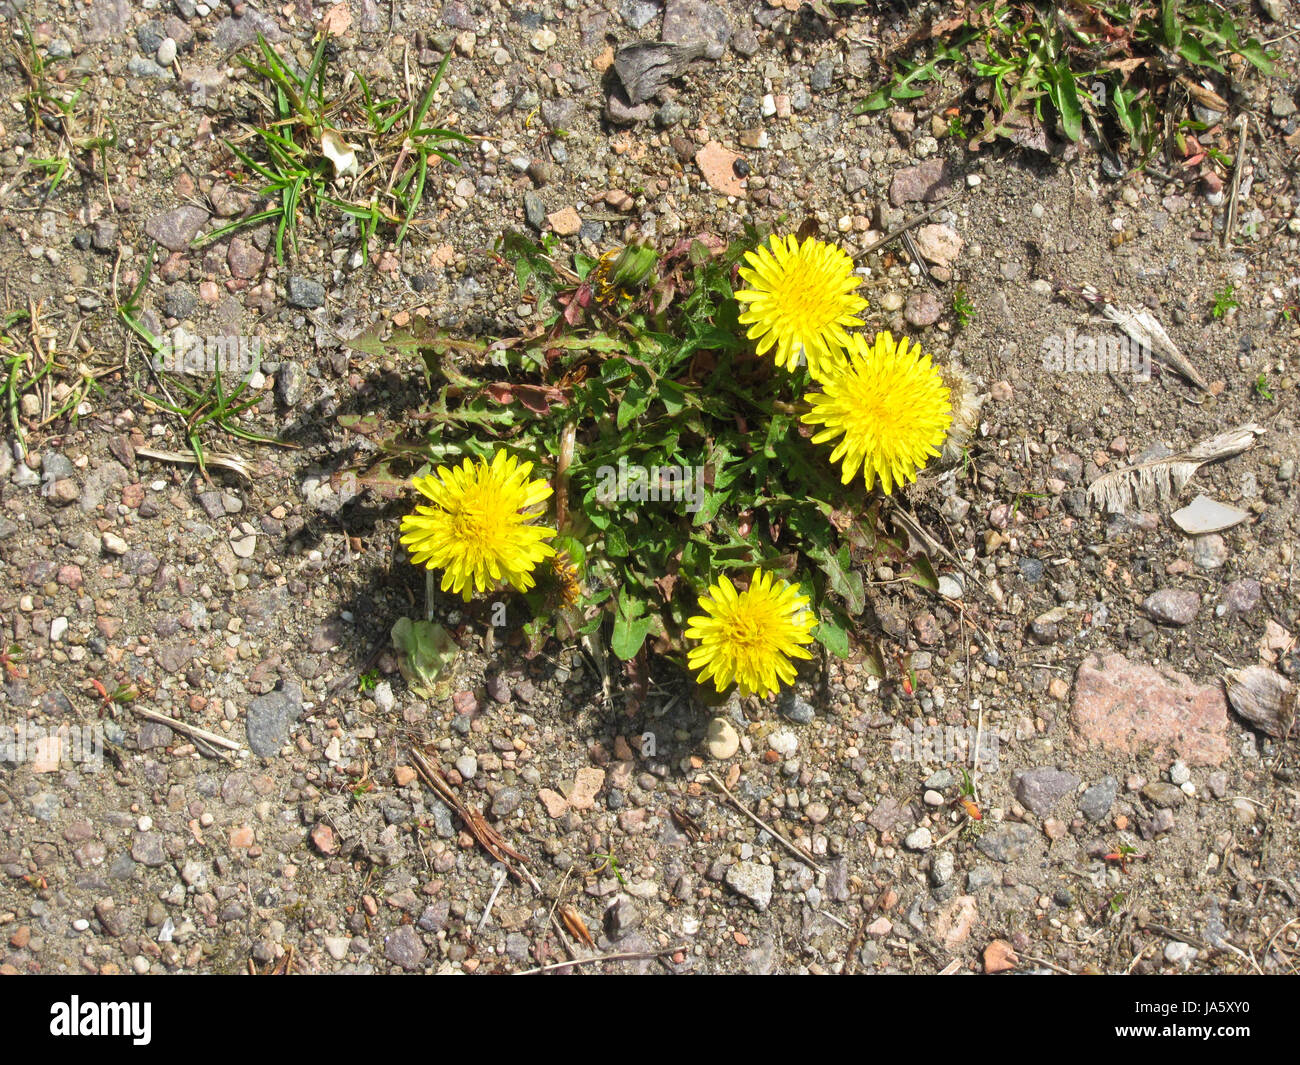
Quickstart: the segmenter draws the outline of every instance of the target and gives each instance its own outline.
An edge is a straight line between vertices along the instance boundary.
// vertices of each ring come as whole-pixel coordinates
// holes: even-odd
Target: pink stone
[[[735,162],[741,158],[738,154],[722,147],[717,141],[708,141],[695,156],[695,162],[706,182],[715,190],[726,195],[742,197],[747,193],[744,181],[738,177],[735,171]]]
[[[573,236],[580,232],[582,223],[581,218],[575,208],[568,206],[548,215],[547,219],[553,231],[559,236]]]
[[[569,803],[562,795],[551,789],[539,789],[538,797],[545,807],[549,816],[553,818],[560,818],[568,809]]]
[[[976,901],[973,896],[965,895],[955,897],[945,904],[936,917],[933,926],[933,930],[935,937],[945,950],[951,952],[959,948],[968,938],[978,916]]]
[[[1123,654],[1113,653],[1103,658],[1096,654],[1083,661],[1076,674],[1071,719],[1076,734],[1107,749],[1131,754],[1151,746],[1159,759],[1171,748],[1183,761],[1193,765],[1219,765],[1229,754],[1226,732],[1228,721],[1226,698],[1220,685],[1199,686],[1184,674],[1128,660]]]
[[[577,771],[574,786],[568,801],[573,808],[579,810],[591,809],[594,805],[595,799],[604,784],[606,773],[599,768],[587,767]]]

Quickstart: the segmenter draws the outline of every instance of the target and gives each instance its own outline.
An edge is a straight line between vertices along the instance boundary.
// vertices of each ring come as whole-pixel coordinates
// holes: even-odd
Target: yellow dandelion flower
[[[870,347],[862,334],[854,334],[844,370],[822,382],[822,392],[804,396],[814,408],[801,419],[805,424],[826,426],[811,438],[816,445],[843,436],[830,456],[831,463],[843,460],[842,483],[848,484],[861,466],[868,491],[878,475],[885,494],[915,479],[918,469],[939,452],[953,417],[950,393],[929,355],[923,355],[919,344],[913,344],[905,337],[896,342],[889,332],[881,332]]]
[[[747,306],[738,321],[750,327],[747,336],[758,341],[757,352],[761,355],[775,347],[775,365],[794,371],[803,355],[815,380],[843,360],[842,353],[849,343],[848,328],[863,325],[857,315],[868,303],[854,292],[861,283],[850,257],[837,246],[808,237],[800,244],[795,236],[772,236],[767,246],[745,253],[749,267],[740,267],[739,274],[748,287],[736,292],[737,301]]]
[[[796,670],[789,657],[808,659],[813,656],[800,645],[811,643],[815,617],[808,607],[808,597],[799,594],[799,587],[756,569],[748,589],[740,593],[725,575],[699,601],[705,614],[688,619],[685,637],[702,641],[688,655],[688,668],[699,671],[697,678],[701,684],[712,678],[718,693],[735,680],[741,695],[776,693],[780,685],[793,683]]]
[[[557,535],[556,530],[531,523],[543,513],[539,505],[553,493],[546,481],[528,479],[533,467],[499,449],[490,462],[465,460],[460,467],[438,467],[433,475],[415,478],[413,484],[434,506],[422,505],[401,520],[402,540],[416,565],[444,569],[441,590],[461,594],[467,602],[472,592],[484,592],[502,580],[523,592],[534,586],[531,570],[542,560],[556,553],[552,546],[543,542]]]

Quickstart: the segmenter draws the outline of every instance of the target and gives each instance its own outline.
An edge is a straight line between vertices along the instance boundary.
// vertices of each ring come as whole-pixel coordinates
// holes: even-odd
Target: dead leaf
[[[1212,90],[1200,84],[1185,76],[1180,76],[1178,80],[1198,102],[1208,109],[1213,111],[1222,113],[1228,111],[1229,103]]]
[[[563,391],[553,386],[525,384],[506,382],[493,382],[486,386],[485,392],[495,401],[505,406],[516,401],[535,414],[544,415],[550,412],[552,404],[563,404],[568,399]]]
[[[358,173],[359,166],[354,146],[348,143],[334,129],[325,129],[321,135],[321,152],[330,162],[333,168],[335,179]]]
[[[1227,698],[1239,715],[1270,736],[1281,737],[1288,735],[1294,723],[1297,707],[1297,689],[1289,680],[1266,666],[1252,665],[1240,670],[1228,670],[1224,677]]]
[[[694,842],[700,840],[703,835],[703,831],[697,821],[681,807],[670,807],[670,815],[677,829]]]
[[[590,947],[594,948],[594,942],[585,923],[575,910],[567,905],[559,905],[557,911],[567,931],[577,940]]]

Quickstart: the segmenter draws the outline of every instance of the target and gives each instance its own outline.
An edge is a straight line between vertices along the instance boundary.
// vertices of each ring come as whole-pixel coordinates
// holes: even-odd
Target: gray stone
[[[935,202],[949,191],[952,178],[946,173],[943,159],[933,158],[915,166],[898,171],[892,179],[889,194],[890,201],[896,208],[915,201]]]
[[[62,796],[50,791],[43,791],[35,795],[32,799],[32,811],[39,821],[50,822],[57,817],[63,806]]]
[[[477,30],[478,22],[461,0],[448,0],[441,8],[441,24],[446,28],[461,30]]]
[[[933,845],[933,835],[927,827],[919,827],[905,837],[903,844],[906,849],[919,852],[927,850]]]
[[[746,25],[737,30],[733,36],[730,43],[731,48],[736,54],[746,58],[751,57],[756,54],[760,46],[757,36],[751,28]]]
[[[182,282],[175,282],[164,291],[164,313],[169,317],[180,319],[189,318],[194,312],[197,306],[197,297],[192,288]]]
[[[519,807],[523,800],[523,793],[518,787],[506,786],[499,789],[492,798],[490,809],[491,816],[499,820],[511,816]]]
[[[788,719],[798,724],[804,725],[811,724],[815,718],[815,711],[812,705],[796,693],[793,688],[783,688],[778,697],[778,707],[781,713]]]
[[[1193,590],[1167,588],[1156,591],[1144,601],[1144,609],[1156,621],[1179,626],[1188,624],[1195,619],[1200,607],[1200,595]]]
[[[307,309],[313,309],[323,306],[325,299],[325,288],[320,282],[297,275],[292,275],[288,278],[287,289],[288,302],[291,306]]]
[[[450,900],[443,899],[426,906],[417,922],[417,926],[423,931],[437,934],[445,925],[450,915]]]
[[[1173,808],[1182,804],[1186,797],[1183,791],[1176,785],[1165,782],[1150,782],[1142,788],[1143,796],[1160,808]]]
[[[660,42],[638,42],[621,47],[615,54],[613,68],[626,93],[626,103],[631,107],[644,103],[656,96],[673,79],[685,71],[691,63],[705,54],[708,46],[704,40],[683,44],[665,40]]]
[[[131,858],[136,862],[151,867],[159,867],[167,862],[167,854],[164,847],[162,834],[158,832],[141,832],[135,837],[131,850]]]
[[[1079,777],[1050,766],[1018,772],[1013,777],[1013,786],[1020,802],[1040,817],[1046,816],[1061,798],[1073,791],[1079,783]]]
[[[652,102],[644,102],[634,105],[627,100],[626,95],[622,90],[617,89],[608,95],[604,112],[606,119],[615,125],[626,126],[648,121],[654,116],[656,110]]]
[[[955,859],[951,852],[938,852],[932,857],[929,878],[932,885],[936,887],[942,887],[951,881],[955,871]]]
[[[1006,863],[1014,862],[1023,856],[1030,846],[1035,837],[1035,832],[1031,827],[1022,823],[1007,823],[981,836],[976,845],[979,851],[995,861]]]
[[[1215,608],[1216,615],[1223,616],[1248,613],[1258,605],[1261,597],[1261,586],[1258,580],[1245,578],[1231,583],[1224,588],[1222,602]]]
[[[1089,821],[1100,822],[1107,817],[1118,793],[1119,785],[1117,778],[1108,776],[1086,789],[1079,801],[1079,810]]]
[[[286,361],[281,364],[276,374],[275,395],[278,402],[286,408],[295,408],[302,401],[306,380],[306,373],[298,363],[293,361]]]
[[[540,108],[541,117],[546,126],[552,130],[562,129],[567,130],[572,129],[578,110],[578,102],[572,98],[554,98],[542,101]]]
[[[607,909],[604,916],[605,929],[611,941],[617,941],[637,929],[644,921],[644,913],[634,899],[625,894],[620,894]]]
[[[119,232],[118,226],[114,223],[106,220],[99,220],[92,227],[91,243],[95,250],[109,252],[115,251],[117,247]]]
[[[302,707],[302,693],[298,685],[289,682],[281,689],[256,698],[250,703],[246,717],[246,726],[249,745],[253,752],[263,758],[275,757],[288,738],[290,728],[300,715]]]
[[[182,251],[187,249],[209,217],[208,212],[196,206],[187,205],[165,211],[156,213],[147,219],[145,225],[146,234],[169,251]]]
[[[665,9],[661,37],[663,41],[686,46],[703,45],[705,58],[715,60],[721,58],[731,35],[731,26],[721,5],[701,0],[668,0]]]
[[[132,56],[127,63],[127,71],[132,77],[158,79],[165,80],[174,78],[173,73],[168,69],[158,64],[154,59],[141,56]]]
[[[843,179],[846,192],[851,194],[868,185],[871,179],[868,171],[858,167],[849,167],[844,173]]]
[[[895,831],[904,824],[911,824],[915,818],[910,808],[891,796],[885,796],[867,818],[868,823],[879,831]]]
[[[410,971],[420,968],[427,956],[427,951],[413,925],[402,925],[386,937],[384,944],[384,955],[387,960],[405,970]]]
[[[1225,564],[1228,558],[1228,548],[1222,536],[1216,533],[1195,537],[1193,543],[1192,560],[1197,567],[1204,570],[1212,570],[1220,568]]]
[[[528,225],[540,233],[546,225],[546,208],[540,196],[531,191],[526,191],[523,196],[525,215]]]
[[[624,0],[619,6],[619,13],[624,22],[634,31],[639,31],[660,15],[661,5],[650,0]]]
[[[83,30],[83,40],[87,43],[100,43],[120,37],[125,33],[131,22],[131,5],[128,0],[94,0],[85,6],[84,12],[80,14]],[[27,5],[6,5],[6,7],[21,9]]]
[[[928,290],[923,290],[914,294],[908,298],[904,310],[904,318],[909,325],[918,328],[929,326],[937,322],[943,312],[943,305],[937,296]]]
[[[264,14],[248,4],[241,4],[242,16],[237,18],[223,18],[216,27],[213,37],[213,41],[217,48],[227,52],[233,51],[253,43],[259,33],[268,40],[274,42],[282,40],[284,36],[275,19]]]

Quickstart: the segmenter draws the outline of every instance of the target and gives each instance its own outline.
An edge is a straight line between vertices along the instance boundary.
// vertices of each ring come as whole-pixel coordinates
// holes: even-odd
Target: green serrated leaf
[[[617,606],[610,647],[622,661],[629,661],[638,654],[654,624],[653,618],[643,616],[645,604],[635,599],[624,589],[619,590]]]

